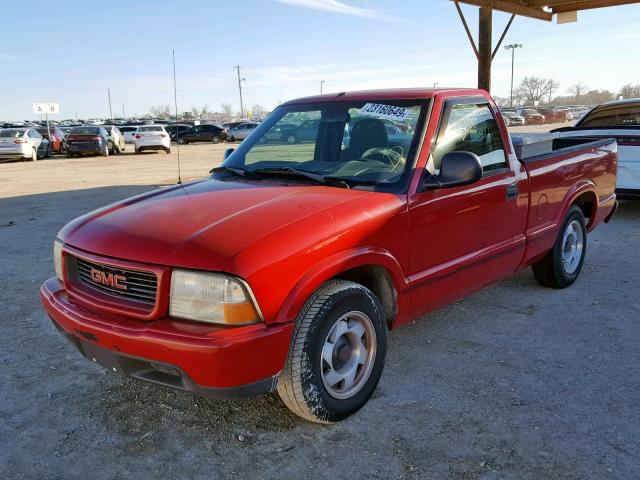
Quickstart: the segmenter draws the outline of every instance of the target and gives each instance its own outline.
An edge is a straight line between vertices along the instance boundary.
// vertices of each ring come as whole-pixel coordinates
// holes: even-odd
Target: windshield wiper
[[[351,187],[347,181],[333,177],[326,176],[289,167],[275,167],[273,168],[262,168],[244,171],[245,173],[250,175],[254,174],[279,175],[293,176],[305,178],[322,184],[340,187],[350,189]]]
[[[220,166],[212,168],[209,172],[211,174],[219,172],[224,171],[230,172],[238,176],[245,177],[246,170],[244,170],[239,168],[226,166]]]

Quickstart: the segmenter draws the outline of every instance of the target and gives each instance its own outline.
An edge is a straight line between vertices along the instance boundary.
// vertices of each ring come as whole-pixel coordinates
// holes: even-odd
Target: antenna
[[[176,123],[178,120],[177,94],[176,79],[175,56],[175,50],[172,50],[173,65],[174,97],[175,111],[175,115]],[[176,139],[177,157],[178,175],[178,179],[177,183],[180,184],[182,183],[181,179],[180,160],[180,152],[179,133]]]

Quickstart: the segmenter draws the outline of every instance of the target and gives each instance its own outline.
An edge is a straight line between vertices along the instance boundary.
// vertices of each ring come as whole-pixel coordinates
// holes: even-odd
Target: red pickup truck
[[[277,390],[292,412],[315,422],[339,421],[361,408],[376,389],[385,361],[388,331],[529,266],[542,286],[561,288],[571,285],[579,275],[584,259],[588,232],[613,215],[616,205],[616,140],[553,139],[527,159],[528,144],[519,159],[496,106],[486,91],[465,89],[405,89],[334,94],[300,99],[280,105],[236,150],[227,150],[224,163],[203,180],[159,189],[97,210],[73,221],[61,230],[54,244],[55,276],[41,287],[41,299],[55,326],[89,359],[126,376],[212,397],[233,398]],[[315,134],[293,143],[276,132],[315,119]]]

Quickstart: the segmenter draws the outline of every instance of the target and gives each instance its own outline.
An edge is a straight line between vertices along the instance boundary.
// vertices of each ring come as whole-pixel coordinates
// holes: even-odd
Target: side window
[[[495,119],[487,104],[463,103],[447,103],[433,153],[434,168],[439,172],[442,156],[452,151],[466,151],[474,153],[480,158],[484,173],[500,169],[507,168],[505,148]]]

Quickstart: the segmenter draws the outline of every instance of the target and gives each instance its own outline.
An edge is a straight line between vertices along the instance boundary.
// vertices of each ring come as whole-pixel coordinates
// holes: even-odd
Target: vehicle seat
[[[385,125],[382,120],[371,118],[364,118],[355,122],[350,133],[350,137],[349,148],[345,151],[349,159],[360,159],[365,152],[372,148],[387,148],[389,143]]]

